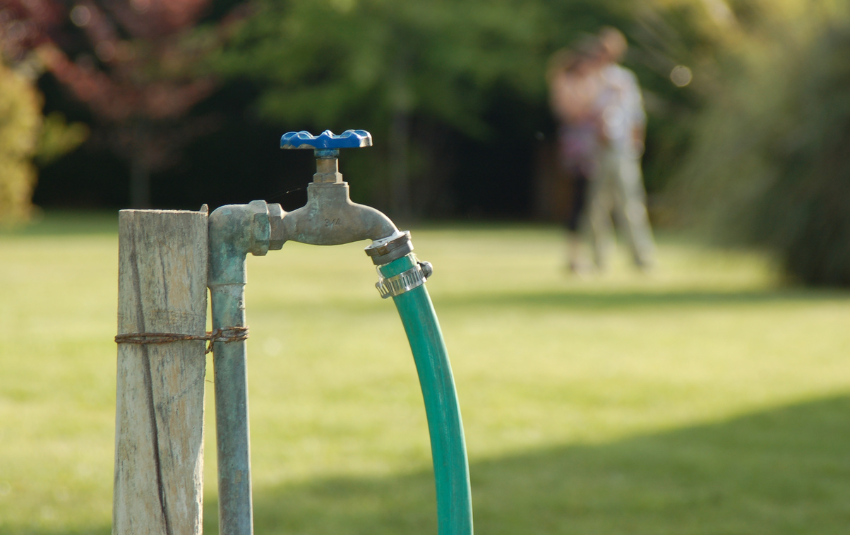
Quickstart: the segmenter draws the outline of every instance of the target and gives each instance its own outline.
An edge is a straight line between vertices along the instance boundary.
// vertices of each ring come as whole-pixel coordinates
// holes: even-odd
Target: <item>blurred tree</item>
[[[481,194],[494,185],[469,176],[468,170],[484,175],[491,167],[486,161],[477,166],[465,162],[474,154],[469,148],[483,142],[502,163],[505,153],[532,155],[544,131],[551,130],[544,79],[545,64],[551,53],[606,24],[621,27],[640,47],[631,58],[658,98],[650,99],[662,113],[695,106],[668,78],[672,69],[697,57],[693,45],[709,48],[723,29],[700,22],[706,17],[706,0],[661,0],[641,5],[625,0],[572,0],[556,2],[548,0],[408,0],[400,3],[383,0],[317,0],[306,3],[257,0],[255,14],[217,61],[222,74],[249,77],[263,87],[258,109],[267,119],[319,129],[367,128],[387,141],[377,144],[388,149],[383,161],[388,169],[391,208],[396,216],[410,214],[412,194],[419,208],[431,209],[446,191],[437,166],[455,166],[460,182],[474,181]],[[677,131],[653,130],[651,135],[672,140],[660,157],[666,157],[680,148],[681,128]],[[505,195],[518,202],[516,183],[521,177],[502,178],[515,191]],[[513,174],[515,169],[494,165],[496,174]],[[526,170],[533,174],[531,158],[521,156]]]
[[[0,222],[6,223],[23,219],[28,216],[31,208],[30,202],[32,189],[35,183],[35,172],[30,160],[35,153],[41,121],[39,97],[29,81],[0,62],[0,131]]]
[[[536,68],[528,59],[525,51],[544,45],[536,31],[541,15],[536,6],[513,0],[485,2],[350,0],[321,0],[313,2],[261,2],[254,17],[234,44],[220,59],[221,69],[229,75],[246,75],[261,81],[266,88],[259,104],[264,115],[291,124],[307,124],[317,129],[332,128],[341,130],[356,122],[358,128],[377,128],[376,135],[385,139],[392,182],[391,203],[397,214],[410,214],[410,160],[423,163],[419,153],[408,154],[412,144],[422,146],[422,137],[431,137],[437,147],[447,127],[477,138],[491,133],[481,114],[489,104],[483,94],[499,83],[521,93],[539,91]],[[413,127],[422,127],[413,141]]]
[[[696,142],[677,181],[685,210],[732,241],[763,246],[774,252],[788,275],[807,284],[850,285],[850,159],[847,152],[850,145],[850,13],[844,2],[788,3],[779,12],[772,3],[751,0],[742,4],[746,47],[736,47],[723,63],[728,77],[696,124]]]
[[[172,162],[185,142],[209,127],[209,120],[183,120],[191,107],[211,93],[215,85],[213,77],[201,73],[198,67],[205,54],[226,32],[232,19],[225,18],[219,25],[202,32],[192,31],[210,0],[134,0],[59,2],[48,0],[1,0],[0,19],[7,29],[5,42],[6,53],[22,55],[33,49],[46,68],[81,101],[87,104],[99,122],[98,136],[130,163],[131,203],[134,207],[147,207],[150,201],[150,173]]]
[[[161,195],[155,201],[172,206],[198,197],[185,188],[186,183],[220,199],[242,198],[243,190],[232,188],[234,174],[245,178],[239,184],[276,184],[286,192],[280,178],[295,161],[272,152],[269,131],[365,128],[375,133],[376,148],[346,154],[343,172],[359,178],[354,195],[379,206],[392,205],[394,216],[413,210],[420,215],[493,215],[529,216],[535,174],[553,134],[543,74],[549,54],[606,24],[622,28],[633,46],[627,60],[645,88],[650,117],[645,165],[648,188],[657,191],[690,141],[689,119],[710,91],[715,43],[728,34],[722,0],[654,0],[638,3],[627,0],[408,0],[399,3],[382,0],[251,0],[255,14],[214,60],[220,72],[228,77],[228,86],[193,109],[150,120],[141,96],[130,106],[132,114],[123,119],[100,109],[117,94],[145,94],[158,80],[179,86],[201,78],[201,95],[210,91],[214,81],[197,69],[208,49],[223,40],[216,26],[239,0],[210,0],[203,17],[193,19],[210,25],[203,33],[183,31],[153,39],[126,29],[114,11],[119,6],[132,10],[134,20],[153,16],[162,0],[82,0],[78,3],[40,0],[0,0],[0,20],[17,9],[12,19],[24,50],[39,49],[46,60],[54,50],[64,54],[64,64],[81,81],[74,92],[88,93],[87,101],[99,122],[90,149],[108,142],[134,163],[137,177],[156,169],[156,179],[171,183],[168,200]],[[104,153],[63,158],[45,170],[39,194],[44,202],[124,202],[106,179],[93,178],[93,169],[111,168],[110,180],[122,167]],[[40,79],[50,110],[59,109],[80,120],[90,120],[54,89],[63,67],[58,63],[53,75]],[[213,114],[228,128],[182,144],[205,125],[186,120],[205,113]],[[99,47],[96,31],[99,15],[112,22],[119,39]],[[669,78],[676,67],[689,67],[694,82],[680,88]],[[133,150],[137,121],[148,133],[145,150]],[[185,151],[196,157],[158,172]],[[246,113],[246,103],[259,94],[253,114]],[[103,79],[123,90],[106,92]],[[74,174],[74,191],[63,179]],[[202,189],[192,175],[204,176]],[[173,58],[162,47],[176,50]],[[185,2],[171,2],[176,10]]]

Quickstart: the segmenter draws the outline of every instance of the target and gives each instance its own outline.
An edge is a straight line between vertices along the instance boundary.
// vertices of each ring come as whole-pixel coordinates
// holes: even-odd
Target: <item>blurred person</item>
[[[597,71],[594,54],[598,46],[595,39],[587,39],[571,50],[564,49],[556,53],[550,61],[550,67],[547,73],[552,111],[559,123],[558,136],[558,152],[561,165],[572,182],[570,211],[566,221],[567,233],[567,261],[569,269],[574,272],[580,272],[586,269],[581,232],[584,225],[589,180],[596,173],[594,168],[600,135],[600,122],[594,108],[600,89],[600,81]]]
[[[616,220],[629,244],[635,265],[642,270],[651,269],[655,260],[655,248],[646,208],[646,195],[639,161],[643,153],[646,117],[643,106],[641,92],[634,73],[618,64],[627,50],[627,42],[622,32],[608,26],[599,32],[597,53],[595,54],[598,83],[593,113],[599,120],[599,143],[593,168],[587,217],[595,263],[599,269],[606,269],[612,246],[612,215]]]

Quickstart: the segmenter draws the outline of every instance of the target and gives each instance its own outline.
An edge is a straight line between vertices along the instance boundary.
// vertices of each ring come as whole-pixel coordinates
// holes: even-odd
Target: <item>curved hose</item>
[[[393,298],[408,338],[417,370],[425,404],[431,444],[436,486],[438,525],[438,535],[473,535],[471,494],[467,456],[459,406],[452,373],[445,344],[433,306],[424,284]],[[388,278],[399,274],[416,266],[415,256],[407,255],[379,268],[383,277]]]

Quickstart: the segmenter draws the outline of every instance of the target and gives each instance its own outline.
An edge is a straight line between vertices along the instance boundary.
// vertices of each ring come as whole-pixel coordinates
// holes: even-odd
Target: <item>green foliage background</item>
[[[412,180],[421,193],[416,202],[434,215],[434,181],[469,181],[487,173],[486,162],[476,168],[468,160],[513,152],[522,163],[495,172],[522,174],[491,186],[517,189],[516,180],[531,181],[541,138],[554,135],[545,83],[546,62],[553,52],[608,24],[623,29],[634,46],[626,64],[638,73],[651,110],[647,172],[651,190],[663,187],[674,161],[689,141],[684,122],[702,103],[698,93],[672,85],[668,75],[675,65],[701,63],[718,45],[721,30],[708,14],[702,0],[656,0],[640,3],[624,1],[478,0],[452,1],[321,0],[310,2],[259,1],[258,10],[233,41],[214,62],[224,76],[251,78],[261,89],[257,109],[264,120],[315,130],[341,130],[355,126],[372,131],[384,151],[367,163],[374,177],[387,175],[398,116],[410,121],[409,144]],[[379,180],[370,184],[373,201],[387,185]],[[346,169],[358,165],[359,155],[346,156]],[[481,181],[482,195],[486,195],[487,181]]]
[[[850,17],[846,0],[596,0],[405,0],[256,0],[228,43],[213,53],[207,65],[225,79],[224,89],[195,111],[224,117],[222,129],[187,148],[181,164],[155,178],[157,206],[186,208],[263,198],[297,208],[302,198],[287,195],[304,187],[312,165],[308,156],[280,155],[274,148],[274,137],[286,131],[363,128],[374,133],[374,149],[346,152],[340,170],[355,182],[353,197],[403,219],[395,189],[408,182],[415,217],[528,217],[534,214],[534,189],[554,161],[550,156],[555,126],[548,107],[544,73],[550,54],[607,24],[623,29],[631,45],[625,64],[639,76],[649,117],[644,173],[656,224],[680,220],[698,222],[730,241],[769,248],[792,278],[808,283],[850,285],[850,216],[844,207],[850,199],[850,164],[844,154],[850,144],[850,50]],[[122,205],[123,184],[110,189],[116,172],[102,156],[95,166],[88,156],[77,158],[77,171],[68,170],[61,159],[46,169],[43,182],[55,200]],[[201,37],[240,1],[216,0]],[[694,80],[684,88],[671,83],[671,70],[678,65],[690,67]],[[31,178],[14,180],[18,197],[31,188]],[[50,106],[51,91],[47,90],[49,110],[71,114],[68,103]]]
[[[684,207],[726,240],[762,246],[774,252],[785,271],[794,278],[809,284],[850,285],[850,155],[850,12],[845,3],[824,1],[806,5],[794,2],[774,3],[752,1],[746,4],[749,15],[735,40],[738,44],[720,61],[725,75],[694,127],[695,143],[677,182]]]
[[[321,0],[310,2],[276,2],[263,0],[233,43],[219,56],[217,66],[224,74],[245,76],[264,82],[259,108],[267,118],[342,128],[350,120],[386,121],[395,109],[422,114],[474,137],[493,134],[483,116],[499,92],[516,94],[534,107],[547,100],[544,74],[549,54],[608,24],[624,29],[638,49],[633,50],[628,60],[650,92],[666,98],[678,93],[666,77],[676,63],[694,60],[717,46],[720,28],[710,20],[701,0],[656,0],[639,4],[620,0],[554,2],[550,0],[468,0],[464,2],[413,0],[404,3],[381,0]]]

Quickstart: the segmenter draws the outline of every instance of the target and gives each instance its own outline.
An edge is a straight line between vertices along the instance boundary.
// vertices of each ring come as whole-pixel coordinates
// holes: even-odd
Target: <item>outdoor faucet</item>
[[[305,132],[290,132],[281,136],[281,149],[313,149],[316,157],[317,171],[307,189],[307,202],[305,206],[289,213],[282,210],[279,205],[269,205],[270,226],[270,249],[280,249],[285,241],[292,241],[316,245],[337,245],[367,239],[377,242],[381,240],[399,238],[403,235],[388,217],[376,209],[350,201],[348,184],[342,180],[342,175],[338,170],[339,149],[366,147],[373,145],[371,135],[364,130],[348,130],[338,136],[327,130],[317,137]]]
[[[337,245],[367,239],[373,242],[364,250],[377,268],[379,280],[376,286],[381,298],[393,298],[409,341],[421,386],[431,441],[437,499],[438,535],[472,535],[472,509],[467,456],[458,401],[447,352],[438,321],[424,283],[432,273],[431,263],[419,261],[414,253],[409,232],[399,231],[389,218],[374,208],[354,203],[349,199],[349,189],[338,170],[339,149],[372,146],[371,134],[362,130],[349,130],[338,136],[327,130],[317,137],[305,132],[290,132],[281,137],[281,149],[313,149],[317,160],[317,171],[307,189],[308,200],[305,206],[287,214],[280,205],[258,200],[247,204],[222,206],[209,215],[209,278],[213,331],[217,333],[243,333],[238,339],[217,340],[212,344],[215,373],[216,413],[219,489],[219,530],[222,535],[253,535],[253,523],[247,391],[247,329],[245,314],[246,255],[264,256],[269,250],[279,250],[287,240],[316,245]]]

